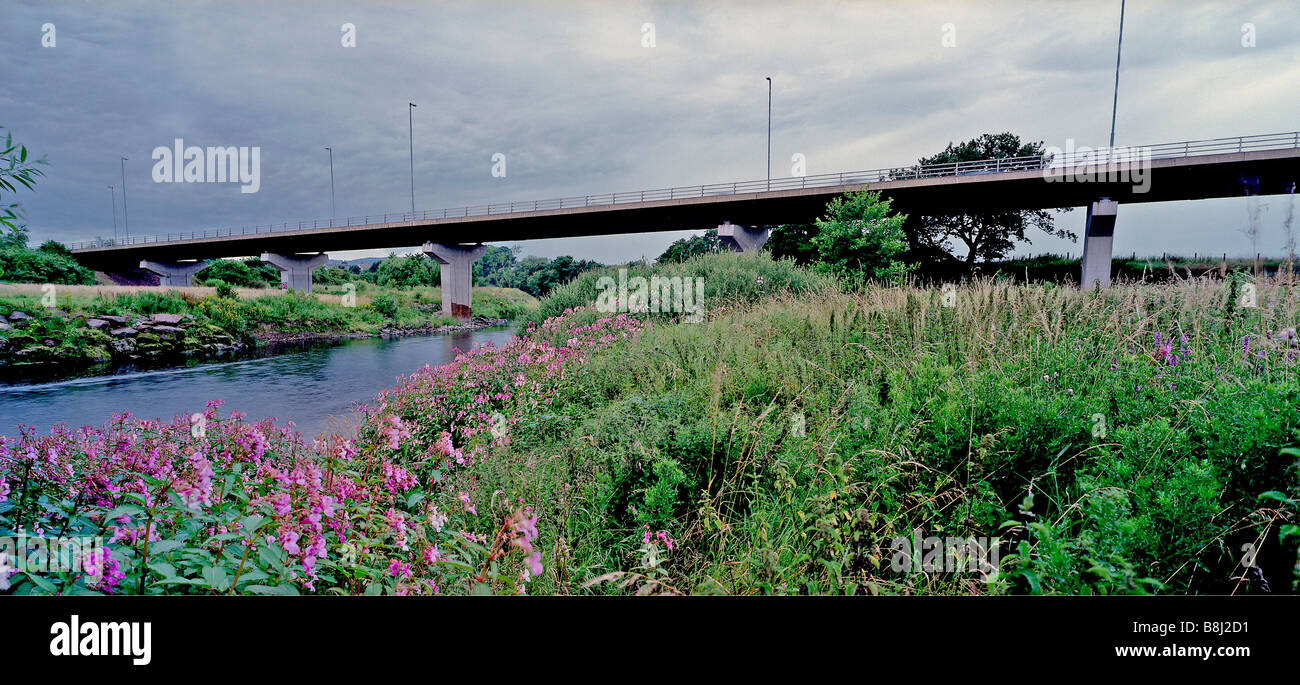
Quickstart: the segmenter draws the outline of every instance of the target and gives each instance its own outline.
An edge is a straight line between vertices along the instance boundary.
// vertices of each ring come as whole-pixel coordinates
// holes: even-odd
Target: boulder
[[[30,320],[33,318],[25,313],[21,311],[17,311],[15,310],[8,315],[8,320],[11,322],[16,322],[21,321]]]
[[[128,323],[128,319],[124,317],[119,316],[107,315],[102,315],[97,318],[121,325]]]
[[[149,317],[149,322],[155,324],[163,324],[173,326],[180,323],[183,319],[182,315],[178,314],[158,313],[159,314],[154,314]]]
[[[130,327],[122,327],[110,331],[110,334],[118,338],[135,336],[139,332],[135,329]]]
[[[95,330],[99,330],[109,325],[111,323],[104,318],[93,318],[86,321],[88,327]]]
[[[0,331],[8,331],[13,329],[13,326],[9,324],[4,322],[0,322]]]
[[[179,327],[164,325],[156,325],[149,328],[153,332],[161,335],[178,336],[185,334],[185,329]]]

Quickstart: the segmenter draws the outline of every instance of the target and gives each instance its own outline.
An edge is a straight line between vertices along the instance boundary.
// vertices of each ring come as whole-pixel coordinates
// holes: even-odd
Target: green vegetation
[[[705,324],[673,323],[665,317],[635,338],[600,351],[571,373],[549,408],[511,425],[510,444],[476,471],[477,488],[538,504],[551,575],[533,592],[646,591],[753,593],[1091,593],[1260,591],[1259,577],[1242,578],[1242,544],[1255,544],[1274,591],[1297,590],[1297,525],[1300,381],[1295,350],[1272,341],[1271,334],[1296,323],[1299,300],[1287,282],[1256,282],[1257,308],[1239,308],[1239,278],[1160,286],[1123,284],[1098,294],[1050,285],[1021,286],[984,280],[949,291],[873,285],[847,292],[791,265],[752,256],[712,255],[689,260],[679,267],[713,282]],[[1000,536],[1001,572],[993,581],[974,572],[926,574],[892,571],[890,541],[918,530],[922,536]],[[592,292],[588,274],[543,300],[539,313],[562,311]],[[675,537],[676,550],[648,565],[646,528]],[[761,273],[768,288],[761,296],[748,286]]]
[[[325,293],[305,294],[294,291],[240,298],[232,285],[218,280],[216,296],[197,296],[178,290],[93,294],[70,288],[54,290],[53,308],[42,302],[50,296],[40,290],[0,297],[0,316],[20,312],[32,318],[0,326],[0,366],[55,363],[92,364],[117,359],[151,358],[212,353],[258,344],[259,340],[354,334],[376,334],[382,331],[428,329],[459,322],[441,315],[440,290],[433,288],[406,290],[381,289],[366,284],[321,288]],[[516,290],[489,288],[475,290],[475,314],[492,318],[513,319],[524,317],[536,304],[536,300]],[[181,314],[182,320],[163,322],[163,341],[148,337],[151,331],[118,332],[160,323],[149,319],[154,314]],[[91,322],[106,316],[117,318],[91,326]]]
[[[194,278],[195,282],[215,286],[217,282],[222,282],[234,287],[257,288],[278,287],[280,280],[279,272],[272,266],[257,259],[234,260],[220,259],[209,262],[208,266],[196,274]]]

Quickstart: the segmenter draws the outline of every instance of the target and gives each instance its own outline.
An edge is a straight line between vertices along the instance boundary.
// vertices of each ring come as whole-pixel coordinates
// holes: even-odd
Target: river
[[[514,335],[509,328],[496,328],[445,335],[387,339],[367,338],[283,348],[267,356],[201,364],[185,368],[125,371],[112,375],[19,384],[0,384],[0,435],[17,435],[17,425],[31,425],[43,432],[62,422],[72,427],[103,424],[116,412],[129,411],[138,418],[169,418],[202,410],[209,399],[224,399],[223,416],[235,409],[246,413],[249,419],[276,417],[281,424],[290,420],[309,438],[354,415],[355,405],[368,402],[381,390],[394,386],[399,375],[406,375],[427,364],[435,366],[453,360],[455,349],[465,350],[480,344],[505,345]]]

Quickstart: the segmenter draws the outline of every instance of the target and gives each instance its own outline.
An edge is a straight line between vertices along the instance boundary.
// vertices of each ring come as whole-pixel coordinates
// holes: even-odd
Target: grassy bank
[[[23,526],[104,534],[116,542],[93,573],[13,574],[13,592],[445,594],[457,593],[817,593],[906,594],[1295,592],[1300,385],[1295,349],[1273,337],[1296,322],[1299,301],[1288,283],[1203,280],[1171,285],[1120,285],[1101,293],[980,281],[949,290],[878,286],[850,294],[794,266],[753,257],[714,255],[687,261],[671,273],[704,277],[706,317],[693,325],[674,312],[649,315],[599,312],[581,304],[598,294],[600,274],[586,275],[553,292],[523,336],[503,348],[478,348],[441,367],[420,369],[372,401],[359,431],[311,444],[289,431],[210,407],[197,435],[188,416],[163,424],[124,417],[101,429],[7,438],[0,451],[0,532]],[[995,537],[999,571],[895,569],[898,539]]]
[[[275,289],[235,289],[223,297],[213,288],[198,287],[167,289],[121,286],[84,286],[0,285],[0,316],[6,317],[0,333],[0,362],[14,367],[59,364],[94,364],[117,360],[164,358],[169,356],[219,353],[257,344],[260,340],[305,335],[327,337],[410,331],[459,324],[456,320],[441,315],[441,295],[437,288],[389,289],[363,284],[320,288],[323,292],[307,295]],[[523,292],[500,288],[475,288],[475,314],[491,318],[519,319],[536,303]],[[166,326],[162,331],[141,329],[152,325]]]

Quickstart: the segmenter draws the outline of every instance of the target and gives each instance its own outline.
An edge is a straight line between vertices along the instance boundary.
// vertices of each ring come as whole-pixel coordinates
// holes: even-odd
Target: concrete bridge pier
[[[446,316],[453,316],[460,319],[467,319],[471,317],[472,285],[472,265],[487,249],[485,245],[439,244],[426,241],[421,250],[440,264],[440,280],[443,304],[442,313]]]
[[[1117,213],[1118,203],[1107,198],[1102,198],[1088,206],[1082,261],[1082,274],[1080,284],[1081,289],[1103,288],[1110,286],[1113,236]]]
[[[729,220],[717,227],[717,234],[723,244],[729,246],[735,251],[743,253],[759,252],[770,236],[770,231],[766,228],[754,228],[733,224]]]
[[[308,293],[312,292],[312,272],[317,268],[324,266],[328,260],[327,254],[322,253],[313,255],[305,254],[297,254],[287,255],[272,253],[262,253],[261,260],[271,265],[281,272],[281,283],[288,288]]]
[[[158,262],[147,260],[142,260],[138,267],[160,276],[160,286],[169,287],[190,287],[192,276],[207,267],[206,261],[201,260],[194,262]]]

